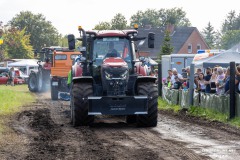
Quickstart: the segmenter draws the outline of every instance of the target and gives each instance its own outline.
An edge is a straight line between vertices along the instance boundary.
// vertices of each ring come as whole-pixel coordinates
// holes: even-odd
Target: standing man
[[[14,68],[12,67],[9,72],[10,82],[11,82],[11,86],[14,86],[14,82],[15,74]]]
[[[171,83],[173,88],[173,84],[176,82],[175,78],[176,76],[181,83],[183,80],[183,78],[181,74],[179,74],[176,68],[173,68],[172,70]]]
[[[205,82],[204,82],[206,86],[205,91],[205,93],[210,93],[211,91],[211,86],[210,85],[211,81],[210,81],[212,76],[212,72],[210,67],[207,67],[206,70],[206,75],[204,77]]]

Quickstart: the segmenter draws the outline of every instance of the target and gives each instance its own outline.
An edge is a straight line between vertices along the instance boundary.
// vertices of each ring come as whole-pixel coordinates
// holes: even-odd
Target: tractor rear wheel
[[[43,91],[43,73],[42,68],[39,67],[38,74],[38,91],[41,92]]]
[[[153,127],[157,126],[158,108],[158,92],[156,84],[155,84],[151,82],[146,82],[148,83],[139,83],[138,86],[138,95],[148,95],[148,114],[144,115],[138,115],[137,118],[137,126],[142,127]]]
[[[94,116],[89,116],[88,113],[88,96],[92,96],[93,94],[93,88],[91,83],[74,83],[72,89],[72,106],[71,104],[72,110],[72,120],[73,126],[86,126],[91,125],[94,121]]]
[[[38,90],[38,85],[37,74],[35,72],[31,72],[29,76],[28,85],[29,90],[32,92],[37,92]]]

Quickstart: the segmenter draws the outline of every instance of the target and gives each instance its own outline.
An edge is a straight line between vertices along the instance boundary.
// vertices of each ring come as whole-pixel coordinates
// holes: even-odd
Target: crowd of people
[[[230,83],[230,68],[224,68],[220,66],[216,66],[213,68],[207,67],[209,68],[204,69],[204,73],[199,67],[196,71],[194,75],[194,89],[201,92],[208,93],[214,93],[220,95],[228,94],[229,93]],[[182,74],[178,73],[177,69],[173,68],[172,70],[168,70],[168,76],[166,80],[164,79],[163,81],[164,85],[171,89],[180,89],[187,90],[189,87],[190,72],[190,68],[189,66],[187,67],[182,69]],[[240,66],[236,66],[235,79],[235,91],[239,93],[240,93]]]

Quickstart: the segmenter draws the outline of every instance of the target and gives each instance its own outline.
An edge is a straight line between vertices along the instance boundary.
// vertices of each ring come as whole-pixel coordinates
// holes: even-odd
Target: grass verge
[[[20,111],[22,106],[29,104],[35,101],[35,99],[33,95],[29,92],[27,85],[22,85],[10,86],[0,85],[0,132],[4,130],[5,127],[3,125],[6,121],[8,119],[7,117],[12,115]]]
[[[231,119],[229,121],[228,114],[224,114],[207,108],[198,107],[194,106],[192,106],[188,109],[187,114],[187,115],[196,116],[194,117],[199,117],[212,121],[217,121],[232,125],[232,126],[236,126],[236,127],[240,128],[240,117],[235,117],[237,118]],[[159,110],[170,110],[174,112],[175,113],[179,113],[182,109],[180,105],[176,105],[168,104],[168,102],[164,100],[160,97],[158,99],[158,106]]]

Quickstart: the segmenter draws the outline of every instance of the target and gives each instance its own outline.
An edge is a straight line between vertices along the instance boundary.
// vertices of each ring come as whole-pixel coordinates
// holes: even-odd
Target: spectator
[[[14,84],[15,72],[13,66],[9,71],[9,75],[11,84],[11,86],[14,86]]]
[[[169,75],[167,78],[167,87],[170,88],[171,88],[171,77]]]
[[[201,68],[197,68],[197,72],[195,72],[199,75],[201,72],[202,74],[202,69]]]
[[[187,86],[187,82],[183,82],[182,87],[185,92],[188,88]]]
[[[175,67],[172,71],[171,82],[172,86],[175,82],[175,77],[177,76],[179,80],[180,81],[184,80],[183,79],[182,75],[178,73],[176,68]]]
[[[237,66],[236,69],[235,84],[235,88],[236,86],[235,91],[238,93],[240,93],[240,66]]]
[[[194,89],[199,90],[199,77],[196,73],[194,76]]]
[[[169,70],[168,71],[168,76],[171,77],[172,77],[172,73],[173,74],[171,69]]]
[[[205,93],[210,93],[211,91],[211,85],[210,87],[211,80],[210,82],[212,74],[211,69],[212,68],[208,67],[206,69],[206,76],[204,78],[205,82],[204,82],[206,86],[205,91]]]
[[[198,87],[198,88],[201,92],[205,92],[206,87],[204,78],[204,74],[203,73],[199,73]]]
[[[173,85],[172,89],[182,89],[182,83],[181,83],[179,78],[177,77],[179,76],[175,76],[174,80],[175,78],[175,81]]]
[[[183,80],[184,82],[187,77],[187,73],[185,68],[183,68],[182,71],[181,76],[182,74]]]
[[[226,71],[225,77],[224,82],[225,80],[224,88],[225,94],[229,93],[230,83],[229,84],[230,80],[230,67],[228,67]]]
[[[214,67],[210,81],[210,85],[211,89],[210,93],[216,93],[216,86],[217,72],[217,67]]]
[[[225,76],[223,72],[223,68],[222,67],[218,67],[217,69],[217,73],[216,86],[216,92],[217,94],[222,95],[224,92],[224,80]]]

